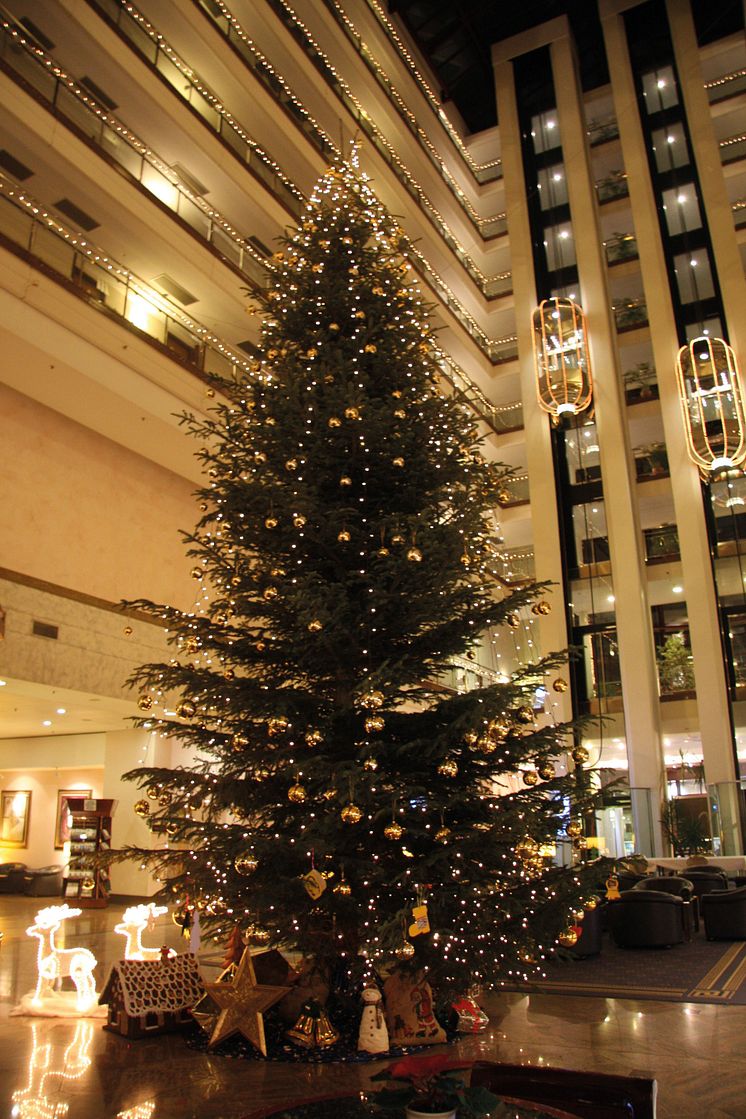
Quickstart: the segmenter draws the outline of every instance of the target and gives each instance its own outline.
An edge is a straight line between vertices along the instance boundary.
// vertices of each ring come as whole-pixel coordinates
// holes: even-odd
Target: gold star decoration
[[[227,1037],[239,1032],[266,1057],[266,1046],[262,1013],[271,1007],[293,988],[286,986],[258,985],[256,979],[250,951],[246,948],[231,982],[218,982],[205,985],[205,990],[220,1009],[207,1048],[212,1049]]]

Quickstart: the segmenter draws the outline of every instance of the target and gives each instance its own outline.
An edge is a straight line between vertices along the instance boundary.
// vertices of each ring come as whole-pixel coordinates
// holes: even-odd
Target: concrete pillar
[[[103,796],[118,801],[112,823],[112,847],[118,850],[130,844],[145,848],[154,848],[163,842],[162,837],[155,835],[134,811],[134,803],[144,795],[135,782],[122,781],[122,773],[142,766],[169,765],[170,747],[167,741],[152,732],[135,729],[107,733],[104,754]],[[115,894],[150,897],[160,888],[160,883],[136,862],[128,861],[111,867],[111,891]]]
[[[696,682],[698,715],[707,783],[735,782],[735,772],[729,698],[718,621],[718,609],[698,471],[688,456],[675,375],[675,361],[679,345],[654,194],[650,180],[645,143],[638,112],[637,99],[621,13],[631,5],[628,0],[601,0],[599,5],[636,235],[658,385],[680,546],[683,581],[688,608],[691,645]],[[741,848],[741,838],[729,840]]]

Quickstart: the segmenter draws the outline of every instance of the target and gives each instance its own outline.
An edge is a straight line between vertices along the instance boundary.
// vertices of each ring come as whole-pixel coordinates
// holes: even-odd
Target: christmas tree
[[[564,658],[551,656],[519,669],[503,681],[460,693],[442,684],[454,656],[472,653],[485,631],[513,623],[521,609],[547,612],[546,588],[535,584],[505,593],[497,577],[495,506],[507,472],[483,457],[474,414],[438,388],[439,364],[428,310],[408,275],[401,233],[355,166],[344,162],[319,181],[300,228],[284,241],[260,307],[263,317],[260,356],[252,376],[220,385],[208,419],[183,418],[198,441],[207,484],[198,492],[202,518],[187,539],[202,597],[192,614],[146,601],[130,603],[167,622],[174,655],[170,663],[144,665],[135,675],[143,724],[184,743],[186,761],[175,768],[142,768],[127,774],[148,792],[136,807],[157,835],[157,848],[119,851],[155,869],[166,896],[199,904],[202,925],[218,938],[240,928],[249,942],[297,950],[306,957],[425,967],[443,991],[530,973],[561,941],[568,944],[599,875],[587,866],[555,866],[544,845],[581,845],[579,816],[589,797],[583,747],[574,746],[573,727],[535,718],[533,698]],[[576,762],[560,777],[553,760],[570,750]]]

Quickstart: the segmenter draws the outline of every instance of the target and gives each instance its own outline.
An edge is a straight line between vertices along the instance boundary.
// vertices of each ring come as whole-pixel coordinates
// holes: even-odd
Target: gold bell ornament
[[[324,1049],[333,1046],[339,1039],[339,1033],[332,1024],[325,1010],[316,999],[310,999],[302,1008],[295,1025],[286,1031],[285,1036],[296,1045],[305,1049]]]

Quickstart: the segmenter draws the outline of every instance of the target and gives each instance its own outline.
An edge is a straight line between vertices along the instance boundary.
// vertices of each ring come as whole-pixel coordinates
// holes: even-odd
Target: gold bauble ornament
[[[298,462],[295,458],[291,458],[285,461],[285,468],[288,472],[292,472],[298,469]]]
[[[375,772],[378,768],[378,764],[377,760],[373,757],[369,757],[364,760],[363,767],[366,771]]]
[[[382,730],[385,724],[385,721],[383,717],[379,715],[374,715],[365,719],[364,726],[366,733],[376,732]]]
[[[254,646],[255,650],[260,653],[266,650],[266,643],[260,640],[256,642],[255,641]]]
[[[128,625],[124,627],[123,632],[125,636],[131,636],[133,632],[133,628]]]
[[[278,716],[269,719],[267,725],[267,729],[269,737],[275,737],[285,732],[289,726],[289,720],[283,716]]]
[[[188,719],[193,718],[196,713],[196,707],[194,703],[188,700],[186,700],[179,704],[176,710],[177,715],[181,718]]]
[[[401,456],[396,456],[392,461],[392,465],[398,468],[403,468],[405,464],[405,459]]]
[[[366,318],[366,314],[364,311],[360,310],[356,312],[355,313],[354,317],[361,320]]]
[[[406,411],[403,409],[396,409],[393,414],[395,418],[400,419],[406,419]]]
[[[539,764],[538,773],[543,780],[552,780],[555,776],[555,768],[553,764],[549,762]]]
[[[487,728],[487,734],[495,743],[499,743],[503,742],[509,733],[511,728],[510,720],[505,716],[501,716],[490,721]]]
[[[558,941],[561,946],[566,948],[570,948],[577,944],[579,938],[577,928],[569,926],[561,931],[558,937]]]
[[[277,518],[273,516],[268,516],[264,522],[265,527],[270,530],[276,528],[279,522]]]
[[[250,876],[255,872],[259,864],[258,858],[251,853],[241,853],[234,860],[234,867],[237,873],[243,876]]]
[[[535,786],[539,780],[539,774],[534,770],[527,770],[523,772],[523,781],[528,786]]]
[[[494,752],[497,748],[496,744],[492,738],[486,735],[478,737],[472,748],[483,754],[488,755]]]
[[[163,791],[158,798],[158,802],[160,806],[165,807],[169,806],[172,802],[172,794],[168,791]]]
[[[137,702],[138,707],[140,710],[147,711],[151,709],[153,704],[153,698],[147,695],[144,695],[139,698]]]
[[[509,491],[504,488],[500,488],[497,492],[496,496],[498,504],[502,506],[509,504],[511,500],[511,495]]]
[[[404,941],[395,951],[396,958],[403,961],[412,959],[416,952],[414,945],[408,941]]]
[[[391,394],[393,398],[399,399],[403,396],[402,391],[397,389],[398,390],[393,390]]]
[[[254,452],[254,460],[256,464],[261,465],[267,462],[267,454],[261,451]]]
[[[142,818],[144,818],[148,816],[150,812],[150,805],[147,799],[139,799],[134,803],[133,808],[135,813]]]
[[[563,693],[567,691],[569,685],[564,679],[560,678],[556,678],[552,683],[552,688],[555,692],[559,693]]]
[[[157,800],[160,796],[162,791],[160,786],[154,784],[150,785],[146,788],[146,793],[147,797],[151,800]]]
[[[409,561],[418,563],[422,561],[423,555],[420,549],[414,546],[407,550],[406,556]]]
[[[390,550],[386,546],[382,546],[378,551],[377,554],[380,557],[386,557],[390,555]]]
[[[512,628],[518,628],[520,624],[520,621],[518,617],[515,613],[510,613],[505,616],[505,621],[508,626]]]
[[[288,790],[288,799],[294,803],[302,803],[306,801],[307,797],[307,792],[304,786],[300,784],[293,784]]]
[[[349,884],[345,881],[341,881],[333,887],[333,893],[345,896],[349,896],[352,894],[352,890]]]
[[[352,480],[349,476],[345,475],[340,478],[340,486],[348,487],[352,485]]]
[[[392,544],[396,545],[400,545],[404,543],[404,537],[399,533],[395,533],[391,538]]]
[[[254,781],[261,782],[269,778],[271,772],[266,767],[260,766],[252,771],[250,775]]]
[[[349,420],[360,420],[360,413],[357,407],[352,406],[345,409],[344,416]]]
[[[385,699],[384,695],[381,691],[373,690],[371,692],[365,693],[361,696],[359,701],[361,706],[365,708],[374,710],[379,709],[383,706]]]
[[[350,803],[343,808],[341,812],[341,818],[344,823],[351,824],[353,825],[359,823],[363,816],[362,810],[354,804]]]
[[[272,585],[270,585],[264,589],[262,597],[266,601],[270,601],[274,599],[278,596],[278,588]]]
[[[346,543],[350,541],[351,535],[349,531],[344,529],[338,533],[337,538],[338,542],[342,543]]]
[[[95,886],[95,880],[91,877],[87,877],[81,880],[81,886],[84,891],[90,891],[94,890]]]
[[[384,835],[388,840],[396,841],[400,839],[404,833],[404,829],[397,821],[393,821],[384,828]]]
[[[452,834],[451,829],[445,826],[441,826],[436,832],[434,836],[435,841],[445,845],[450,841]]]
[[[341,427],[342,423],[341,419],[336,416],[331,416],[328,421],[328,428],[337,428]]]
[[[190,573],[191,577],[197,580],[202,579],[204,572],[203,568],[199,567],[192,568]]]
[[[582,824],[578,821],[569,821],[565,829],[567,835],[573,838],[581,836],[583,831]]]
[[[178,833],[180,825],[178,821],[172,821],[167,824],[166,829],[167,834],[171,837],[173,837]]]
[[[224,679],[228,681],[232,681],[235,677],[235,671],[231,668],[229,668],[224,671],[223,675]]]
[[[300,528],[304,527],[307,522],[307,518],[301,514],[295,514],[293,517],[293,526],[296,528]]]
[[[323,735],[318,729],[309,729],[305,735],[305,742],[310,747],[314,747],[320,744],[323,740]]]
[[[596,909],[598,904],[598,899],[594,896],[590,896],[584,900],[583,905],[585,910],[591,911]]]
[[[478,737],[477,733],[473,731],[467,731],[464,735],[464,743],[469,746],[473,746],[477,743]]]
[[[572,750],[571,755],[576,765],[581,765],[588,761],[590,756],[588,749],[582,745],[576,747]]]
[[[329,324],[328,329],[331,331],[335,332],[340,330],[340,326],[337,322],[333,322]]]
[[[364,350],[365,353],[377,353],[377,345],[370,343],[365,345]]]
[[[230,746],[234,751],[239,752],[246,748],[249,743],[248,737],[242,733],[237,732],[232,735],[230,742]]]
[[[237,587],[241,584],[241,577],[238,575],[234,575],[230,581],[232,586]]]
[[[552,610],[550,603],[545,600],[541,600],[531,607],[532,611],[535,615],[548,615]]]
[[[515,717],[518,722],[527,725],[533,723],[534,719],[534,713],[531,707],[525,706],[516,710]]]
[[[439,775],[452,778],[458,775],[458,765],[456,761],[452,759],[447,759],[437,766],[437,771]]]
[[[539,844],[533,837],[526,835],[515,844],[515,853],[520,859],[525,860],[531,859],[537,855],[539,848]]]

